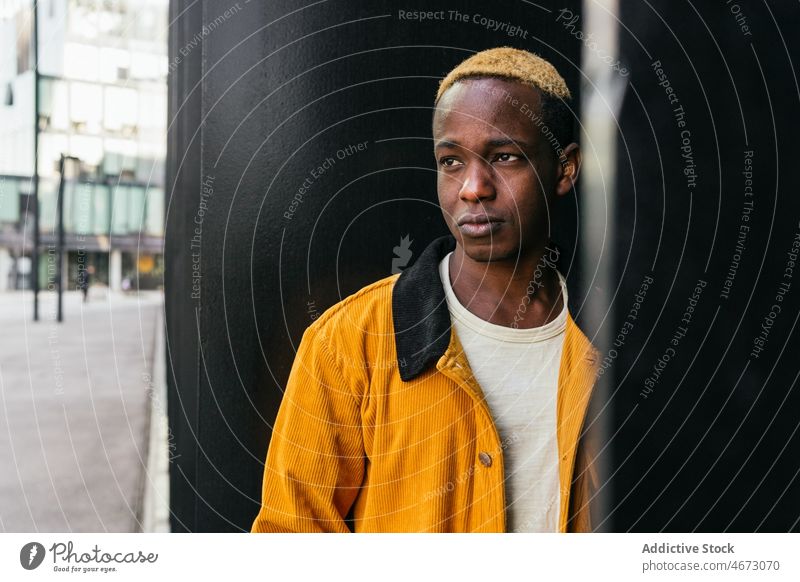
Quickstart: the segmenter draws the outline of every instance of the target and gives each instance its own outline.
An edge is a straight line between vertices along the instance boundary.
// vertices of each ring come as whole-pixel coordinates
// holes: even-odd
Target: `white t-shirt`
[[[506,444],[504,451],[507,532],[557,532],[560,506],[558,453],[556,426],[556,401],[559,369],[567,318],[567,289],[563,276],[559,273],[564,306],[561,312],[552,322],[536,328],[520,329],[493,324],[478,317],[460,303],[453,291],[449,275],[450,252],[440,263],[439,269],[454,329],[462,344],[472,372],[482,389],[502,442]]]

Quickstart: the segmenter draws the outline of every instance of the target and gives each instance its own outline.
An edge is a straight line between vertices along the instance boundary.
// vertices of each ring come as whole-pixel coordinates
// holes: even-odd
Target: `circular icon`
[[[45,549],[43,545],[37,542],[29,542],[23,546],[20,552],[20,562],[23,568],[27,570],[32,570],[38,567],[43,561],[45,557]]]

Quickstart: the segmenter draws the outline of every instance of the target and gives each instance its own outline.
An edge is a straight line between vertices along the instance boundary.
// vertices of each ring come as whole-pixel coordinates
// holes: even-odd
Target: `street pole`
[[[33,188],[34,224],[32,258],[32,283],[34,295],[33,321],[39,321],[39,259],[40,237],[40,209],[38,192],[39,188],[38,163],[39,121],[39,81],[38,58],[38,2],[33,0],[33,42],[32,52],[33,56],[34,92],[34,153],[32,183]]]
[[[62,152],[60,159],[59,166],[59,172],[60,176],[59,183],[57,203],[57,281],[58,285],[57,308],[57,322],[63,322],[63,260],[64,238],[63,210],[64,206],[65,161],[65,156]]]

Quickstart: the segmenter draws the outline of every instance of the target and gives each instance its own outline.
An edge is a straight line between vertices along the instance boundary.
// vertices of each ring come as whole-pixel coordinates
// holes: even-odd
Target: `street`
[[[166,413],[166,404],[152,379],[158,327],[162,325],[163,296],[159,291],[126,295],[108,292],[103,286],[90,289],[89,302],[84,304],[78,291],[65,293],[63,324],[55,321],[55,294],[40,293],[40,322],[32,322],[32,293],[13,292],[0,295],[0,467],[0,532],[140,532],[146,490],[151,411],[158,426]]]

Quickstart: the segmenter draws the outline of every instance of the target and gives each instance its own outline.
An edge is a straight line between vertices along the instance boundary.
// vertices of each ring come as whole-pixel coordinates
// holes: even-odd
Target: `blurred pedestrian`
[[[88,301],[88,292],[90,284],[91,277],[94,272],[94,265],[90,265],[84,268],[79,269],[78,278],[78,285],[83,295],[83,299],[84,303]]]

